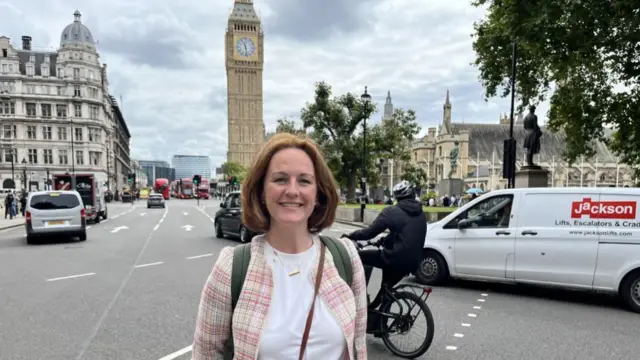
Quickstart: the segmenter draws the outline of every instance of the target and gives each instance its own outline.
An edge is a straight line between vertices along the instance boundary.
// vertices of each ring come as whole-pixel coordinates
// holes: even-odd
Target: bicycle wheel
[[[381,328],[384,333],[382,339],[387,348],[395,355],[403,358],[412,359],[416,358],[424,354],[429,348],[433,340],[434,334],[434,322],[432,314],[427,304],[417,294],[404,291],[393,293],[397,300],[387,299],[379,310],[384,314],[392,315],[381,315]],[[421,314],[425,314],[427,329],[423,340],[416,348],[408,351],[404,350],[400,350],[391,337],[394,335],[400,335],[409,331],[413,326],[415,321]],[[419,309],[418,313],[413,317],[410,312],[415,309],[416,305]],[[398,311],[391,308],[394,304],[399,305]],[[402,309],[402,314],[398,313]]]

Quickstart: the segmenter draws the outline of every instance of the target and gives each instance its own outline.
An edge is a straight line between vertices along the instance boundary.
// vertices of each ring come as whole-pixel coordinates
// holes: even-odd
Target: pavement
[[[0,230],[0,359],[5,360],[115,360],[189,360],[198,304],[203,285],[223,246],[239,244],[236,240],[214,238],[212,220],[220,200],[201,201],[199,209],[195,201],[171,199],[165,209],[147,209],[144,201],[136,204],[109,203],[109,219],[89,228],[87,242],[65,242],[27,246],[23,227]],[[637,359],[640,352],[640,315],[631,313],[621,307],[616,299],[605,296],[469,282],[456,282],[446,286],[435,288],[428,302],[434,317],[436,332],[432,346],[421,359],[535,360],[542,359],[580,360]],[[368,339],[369,360],[394,358],[379,339]],[[324,234],[335,236],[355,230],[354,226],[337,223]],[[379,285],[380,273],[375,271],[368,291],[373,294]],[[414,336],[421,329],[412,329]]]

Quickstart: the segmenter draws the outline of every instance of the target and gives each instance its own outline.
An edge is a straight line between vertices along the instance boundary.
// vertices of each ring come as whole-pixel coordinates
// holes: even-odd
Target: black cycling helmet
[[[409,182],[405,180],[404,180],[394,186],[393,190],[393,194],[394,198],[399,199],[397,200],[408,198],[414,198],[415,196],[415,186]]]

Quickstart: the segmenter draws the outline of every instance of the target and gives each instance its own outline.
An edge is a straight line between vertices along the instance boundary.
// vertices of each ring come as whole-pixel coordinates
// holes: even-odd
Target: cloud
[[[497,122],[500,114],[509,111],[509,99],[483,100],[483,90],[477,79],[478,71],[469,64],[475,59],[471,44],[472,23],[484,15],[484,11],[471,6],[469,1],[431,0],[337,0],[315,1],[281,0],[254,0],[256,10],[262,19],[265,36],[264,101],[264,120],[268,130],[274,130],[279,117],[297,118],[305,103],[312,100],[314,83],[326,80],[337,94],[348,92],[361,93],[366,85],[381,111],[387,92],[391,91],[395,107],[415,109],[424,132],[442,121],[442,106],[447,89],[451,94],[454,121],[475,122]],[[173,153],[210,155],[216,167],[225,161],[227,144],[226,77],[224,58],[224,36],[233,0],[200,2],[125,0],[100,1],[96,0],[53,0],[45,2],[33,0],[0,0],[0,21],[3,32],[19,47],[21,35],[31,35],[35,47],[54,48],[58,46],[62,29],[73,20],[73,11],[80,9],[83,20],[98,41],[101,61],[107,63],[111,93],[122,100],[124,113],[132,133],[132,155],[136,158],[169,160]],[[547,107],[544,103],[537,112],[544,119]],[[371,121],[380,121],[380,112]]]

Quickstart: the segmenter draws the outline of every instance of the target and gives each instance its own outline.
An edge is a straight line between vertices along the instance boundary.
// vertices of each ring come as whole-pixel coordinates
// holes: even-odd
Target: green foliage
[[[277,121],[277,125],[276,132],[279,133],[304,134],[306,132],[305,131],[297,126],[296,125],[295,121],[284,118],[282,119],[278,119]]]
[[[423,168],[414,165],[410,163],[406,163],[403,168],[403,174],[402,178],[414,184],[419,187],[424,188],[428,185],[428,177],[426,172]]]
[[[545,100],[554,82],[558,85],[550,99],[551,105],[548,126],[551,130],[564,132],[567,140],[566,159],[572,163],[582,155],[591,156],[595,153],[593,140],[605,141],[620,156],[622,162],[632,165],[640,165],[640,72],[640,3],[636,0],[619,0],[613,1],[591,0],[522,1],[518,0],[475,0],[472,4],[479,7],[490,3],[486,18],[475,24],[473,48],[477,56],[476,63],[488,99],[499,94],[503,97],[510,95],[509,81],[511,70],[512,41],[516,41],[518,45],[516,93],[520,103],[519,110]],[[605,127],[614,128],[615,136],[609,137]]]
[[[222,164],[221,168],[227,179],[230,177],[234,177],[237,182],[242,182],[247,174],[247,169],[241,164],[237,162],[226,162]]]
[[[347,188],[347,203],[355,200],[355,190],[359,185],[362,172],[364,135],[362,131],[364,120],[369,119],[376,110],[375,104],[362,102],[359,95],[349,93],[333,98],[331,87],[324,82],[316,83],[314,101],[307,104],[301,111],[302,129],[296,128],[294,122],[281,121],[277,122],[280,128],[289,132],[296,131],[304,131],[320,145],[337,182],[342,186]],[[415,122],[415,113],[410,110],[406,112],[398,109],[394,114],[394,120],[387,125],[379,124],[373,125],[367,120],[366,146],[367,152],[366,158],[367,182],[367,187],[378,186],[380,177],[380,169],[376,163],[381,154],[391,154],[402,153],[397,147],[407,147],[405,141],[399,141],[400,137],[405,134],[416,134],[420,130]]]

